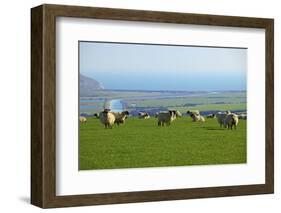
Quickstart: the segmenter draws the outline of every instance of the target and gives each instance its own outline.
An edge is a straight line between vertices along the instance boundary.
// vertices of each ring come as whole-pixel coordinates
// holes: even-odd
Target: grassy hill
[[[79,79],[80,83],[79,91],[80,93],[80,97],[91,96],[95,94],[96,94],[96,92],[103,89],[102,85],[99,82],[92,78],[90,78],[81,74],[80,75]]]

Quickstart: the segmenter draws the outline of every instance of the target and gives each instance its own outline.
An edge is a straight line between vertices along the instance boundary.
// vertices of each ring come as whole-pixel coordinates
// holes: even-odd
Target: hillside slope
[[[104,89],[103,88],[101,84],[99,82],[92,78],[90,78],[81,74],[80,75],[80,97],[82,97],[91,96],[95,94],[95,91],[100,90]]]

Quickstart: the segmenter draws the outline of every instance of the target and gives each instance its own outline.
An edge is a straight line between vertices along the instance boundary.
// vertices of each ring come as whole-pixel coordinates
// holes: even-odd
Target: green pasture
[[[176,120],[168,127],[157,127],[157,118],[152,118],[145,120],[129,117],[124,125],[114,126],[113,129],[105,129],[98,119],[89,117],[87,123],[80,124],[79,158],[79,170],[101,169],[128,168],[157,167],[197,165],[224,164],[231,164],[246,163],[246,121],[240,119],[237,130],[228,130],[220,127],[217,123],[216,119],[206,119],[206,123],[200,123],[192,122],[189,117],[183,117]]]

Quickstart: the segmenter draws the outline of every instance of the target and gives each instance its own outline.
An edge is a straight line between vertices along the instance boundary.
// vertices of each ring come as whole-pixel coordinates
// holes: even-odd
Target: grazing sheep
[[[200,114],[198,110],[194,110],[196,111],[187,111],[187,114],[189,114],[193,121],[194,122],[198,121],[201,122],[205,122],[205,118],[201,115]]]
[[[191,113],[193,114],[190,115],[193,120],[193,122],[197,122],[195,121],[201,122],[205,122],[205,118],[201,115],[199,113],[199,115]]]
[[[231,113],[227,115],[224,121],[224,126],[227,127],[227,128],[232,130],[233,126],[234,126],[235,131],[238,124],[239,118],[238,120],[238,115],[234,114],[235,113]]]
[[[97,113],[95,113],[92,115],[98,119],[99,118],[99,114]]]
[[[174,116],[173,114],[172,120],[176,120],[175,119],[183,116],[182,115],[178,110],[169,110],[169,111],[173,112]]]
[[[174,120],[180,115],[178,114],[177,116],[177,111],[173,110],[168,110],[170,111],[163,111],[158,113],[158,126],[164,126],[165,123],[167,127],[168,126],[169,126],[173,120]]]
[[[125,120],[129,114],[129,113],[128,111],[124,111],[122,112],[112,112],[112,113],[115,117],[115,123],[119,126],[120,124],[124,124],[125,122]]]
[[[177,118],[180,117],[182,117],[182,114],[179,112],[181,111],[175,110],[174,111]]]
[[[205,117],[208,118],[216,118],[216,115],[214,114],[209,114]]]
[[[113,124],[114,125],[115,120],[115,116],[112,112],[111,113],[109,109],[105,109],[105,110],[99,113],[99,118],[102,124],[104,124],[104,125],[106,129],[108,128],[112,129]]]
[[[188,109],[187,114],[191,115],[192,114],[196,115],[200,115],[200,114],[199,110],[189,110]]]
[[[86,117],[80,116],[79,119],[80,123],[82,123],[87,122],[87,121]]]
[[[238,117],[240,119],[247,120],[247,114],[239,114]]]
[[[224,121],[227,115],[232,113],[229,111],[227,111],[223,113],[222,112],[218,112],[216,115],[217,120],[221,128],[224,124]]]
[[[150,117],[148,113],[146,112],[139,112],[138,115],[139,115],[139,119],[149,119]]]

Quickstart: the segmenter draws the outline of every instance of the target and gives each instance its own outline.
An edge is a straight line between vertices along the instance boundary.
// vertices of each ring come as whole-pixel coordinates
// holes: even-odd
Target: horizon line
[[[102,89],[97,91],[133,91],[131,92],[136,91],[153,92],[223,92],[221,91],[228,92],[247,92],[247,90],[246,89],[232,90],[227,89],[223,90],[155,90],[151,89],[153,90],[147,89]]]

